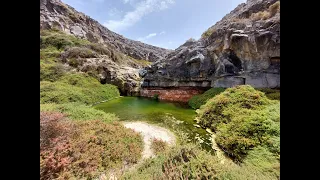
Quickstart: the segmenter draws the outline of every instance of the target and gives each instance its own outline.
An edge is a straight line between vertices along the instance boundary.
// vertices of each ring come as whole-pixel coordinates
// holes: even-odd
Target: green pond
[[[176,133],[182,133],[186,135],[189,141],[197,141],[201,143],[202,147],[208,150],[211,150],[210,134],[201,128],[195,127],[196,123],[194,119],[196,115],[196,111],[182,104],[166,102],[157,101],[152,99],[139,97],[121,97],[106,102],[95,105],[94,107],[103,111],[116,114],[121,120],[126,121],[143,121],[162,126],[166,127]]]

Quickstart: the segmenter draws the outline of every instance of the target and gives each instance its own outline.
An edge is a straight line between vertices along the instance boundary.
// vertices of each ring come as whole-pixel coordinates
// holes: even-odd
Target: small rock
[[[195,127],[200,128],[201,126],[197,124],[193,124]]]

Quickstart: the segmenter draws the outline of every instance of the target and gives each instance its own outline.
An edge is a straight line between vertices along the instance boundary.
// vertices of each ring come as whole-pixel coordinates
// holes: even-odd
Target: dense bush
[[[200,107],[198,122],[204,127],[210,128],[217,133],[216,142],[231,156],[240,162],[247,155],[248,151],[260,145],[265,145],[274,151],[277,151],[278,147],[274,147],[274,142],[280,135],[280,102],[268,99],[265,94],[255,89],[248,85],[243,85],[227,89],[222,93],[209,100],[205,105]]]
[[[280,100],[280,90],[276,89],[264,88],[256,88],[256,90],[258,90],[265,93],[265,94],[269,99],[274,100]]]
[[[105,122],[111,122],[119,120],[114,114],[104,112],[104,111],[96,109],[93,108],[80,103],[69,103],[65,104],[40,104],[40,110],[43,111],[49,111],[60,112],[64,114],[69,118],[73,120],[92,120],[99,119]]]
[[[279,179],[280,170],[279,168],[280,162],[269,151],[262,147],[258,147],[249,152],[243,163],[239,166],[226,160],[223,165],[217,157],[202,149],[197,145],[188,143],[183,145],[178,145],[164,151],[154,158],[146,160],[135,169],[124,174],[120,179],[140,180],[141,179],[183,179],[213,179],[230,180],[257,179],[262,180]]]
[[[65,52],[63,52],[61,56],[62,56],[63,59],[72,58],[94,58],[98,57],[97,53],[93,51],[92,50],[85,47],[73,47],[66,49]]]
[[[63,65],[59,63],[54,63],[50,64],[46,63],[40,63],[40,81],[55,81],[59,79],[60,77],[64,76],[66,72],[66,69]]]
[[[81,102],[87,104],[91,104],[105,100],[111,99],[119,96],[120,94],[116,86],[108,84],[102,84],[92,77],[88,75],[84,74],[68,74],[63,76],[57,81],[53,82],[43,81],[40,82],[40,103],[60,103],[77,102]]]
[[[161,153],[156,158],[147,160],[136,169],[125,174],[122,178],[123,179],[139,180],[142,179],[212,179],[216,178],[220,174],[222,170],[222,166],[217,158],[206,151],[199,148],[199,146],[192,144],[187,144],[185,145],[179,145]]]
[[[219,94],[225,90],[225,88],[212,88],[206,91],[202,94],[193,96],[188,102],[189,106],[193,108],[193,109],[197,109],[201,107],[200,106],[205,104],[208,100]]]
[[[66,34],[64,32],[52,30],[42,30],[44,31],[40,31],[41,39],[40,49],[46,48],[50,46],[52,46],[58,49],[63,49],[67,47],[78,46],[83,46],[90,43],[89,41],[77,38],[75,36]]]
[[[134,132],[133,130],[124,128],[120,123],[105,123],[99,120],[93,121],[85,121],[65,123],[59,120],[60,116],[56,117],[55,113],[42,113],[40,116],[40,122],[46,121],[44,122],[52,121],[54,125],[44,125],[44,123],[40,123],[40,127],[45,127],[47,134],[48,135],[39,137],[50,143],[50,146],[40,147],[40,179],[55,179],[53,178],[68,179],[73,178],[78,179],[82,178],[91,179],[96,177],[112,168],[121,168],[125,164],[131,164],[136,163],[141,156],[143,142],[139,134]],[[64,133],[59,133],[63,131],[68,133],[67,137]],[[56,132],[53,137],[52,132]]]
[[[68,154],[70,153],[70,147],[69,143],[70,139],[70,135],[74,129],[71,124],[63,121],[64,115],[60,113],[52,112],[41,112],[40,115],[40,179],[52,179],[57,178],[57,174],[60,172],[66,171],[71,162],[71,159]]]

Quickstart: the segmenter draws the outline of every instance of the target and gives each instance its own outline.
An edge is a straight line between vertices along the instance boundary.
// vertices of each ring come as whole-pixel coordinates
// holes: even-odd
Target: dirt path
[[[126,128],[128,128],[132,129],[137,132],[140,132],[143,138],[144,144],[144,149],[142,155],[142,159],[147,159],[145,158],[153,157],[154,155],[151,148],[151,142],[153,138],[159,139],[166,142],[170,145],[174,145],[176,141],[175,135],[173,133],[166,129],[158,126],[153,125],[143,122],[125,122],[123,123]]]

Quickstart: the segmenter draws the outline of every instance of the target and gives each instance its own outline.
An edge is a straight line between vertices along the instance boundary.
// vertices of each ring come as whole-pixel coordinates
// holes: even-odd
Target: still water
[[[167,127],[174,132],[183,132],[187,136],[189,141],[196,141],[200,142],[205,149],[210,150],[211,148],[210,134],[203,129],[193,126],[196,124],[194,120],[196,115],[195,110],[190,108],[185,105],[175,103],[165,102],[158,101],[146,98],[138,97],[119,97],[121,98],[114,99],[107,102],[101,103],[94,106],[97,109],[103,110],[103,111],[116,114],[121,120],[126,121],[143,121],[162,126]]]

